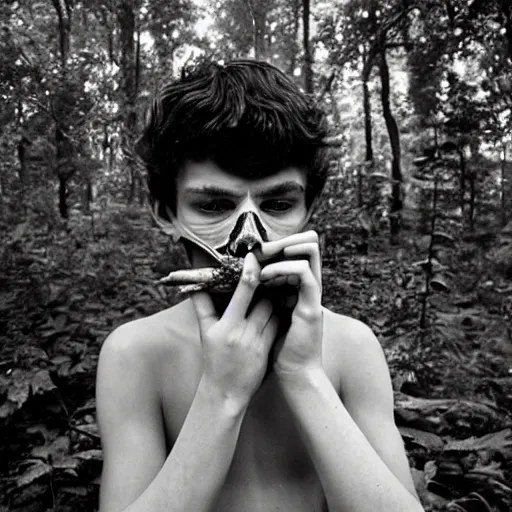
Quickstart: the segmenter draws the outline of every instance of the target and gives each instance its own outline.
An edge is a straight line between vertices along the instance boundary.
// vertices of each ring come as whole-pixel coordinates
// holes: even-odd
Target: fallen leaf
[[[33,395],[38,395],[43,394],[46,392],[56,389],[55,385],[52,381],[48,370],[44,369],[36,372],[32,377],[30,383]]]
[[[15,481],[17,488],[25,487],[45,477],[48,477],[52,474],[53,470],[52,466],[44,462],[40,461],[36,461],[23,473],[17,477]]]
[[[428,450],[438,452],[443,451],[445,444],[442,438],[433,433],[420,430],[408,427],[399,427],[399,431],[403,438],[407,441],[411,441],[416,444]]]
[[[102,454],[102,450],[96,449],[90,449],[92,450],[88,450],[74,454],[74,458],[75,457],[82,460],[102,462],[103,459]]]
[[[494,450],[502,453],[511,449],[512,449],[512,429],[509,428],[504,430],[486,435],[480,438],[472,437],[462,440],[456,440],[448,441],[445,448],[445,451],[457,451],[461,452],[487,450]]]
[[[15,369],[10,376],[11,380],[7,394],[7,399],[16,405],[18,409],[21,408],[28,399],[30,392],[30,384],[28,376],[31,375],[23,370],[19,369]]]

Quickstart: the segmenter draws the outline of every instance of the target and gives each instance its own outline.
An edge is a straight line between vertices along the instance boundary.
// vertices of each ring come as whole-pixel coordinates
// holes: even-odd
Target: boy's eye
[[[210,213],[222,213],[234,209],[235,207],[232,201],[225,199],[216,199],[214,200],[204,201],[196,204],[196,206],[200,211]]]
[[[285,212],[291,209],[293,205],[290,201],[280,200],[268,200],[261,204],[262,209],[267,211],[279,213]]]

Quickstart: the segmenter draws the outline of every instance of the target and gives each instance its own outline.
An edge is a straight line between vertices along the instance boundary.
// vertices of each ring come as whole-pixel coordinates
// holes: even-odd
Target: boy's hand
[[[261,268],[254,254],[250,253],[245,257],[242,276],[226,310],[219,320],[210,295],[205,292],[194,293],[191,297],[198,317],[203,353],[204,368],[202,376],[226,398],[234,399],[236,404],[242,407],[247,405],[261,383],[267,367],[269,351],[277,335],[279,322],[269,299],[258,300],[248,313],[249,308],[253,300],[254,293],[259,284]]]
[[[288,329],[276,344],[274,366],[274,371],[278,377],[285,378],[291,374],[314,368],[322,368],[322,334],[323,320],[321,300],[322,287],[321,280],[321,262],[318,241],[318,236],[314,230],[290,236],[277,241],[264,243],[258,251],[260,262],[270,259],[277,254],[283,254],[284,261],[270,263],[263,267],[260,276],[262,283],[269,287],[274,286],[281,286],[286,283],[298,285],[298,295],[296,304],[291,315],[291,323]]]

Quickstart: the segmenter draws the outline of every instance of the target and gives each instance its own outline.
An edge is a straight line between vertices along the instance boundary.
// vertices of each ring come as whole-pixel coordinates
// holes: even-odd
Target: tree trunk
[[[372,56],[367,56],[364,64],[362,77],[363,95],[364,122],[365,132],[365,142],[366,146],[365,153],[365,161],[370,162],[373,166],[374,156],[373,149],[372,126],[372,122],[371,101],[368,83],[372,67],[372,62],[366,59],[372,59]]]
[[[365,135],[365,163],[371,167],[373,167],[374,161],[373,144],[372,121],[371,102],[369,88],[368,84],[373,66],[374,56],[367,53],[366,48],[363,54],[363,67],[362,76],[363,98],[364,123]],[[357,198],[359,207],[363,207],[364,203],[363,190],[363,175],[365,166],[358,166]]]
[[[362,165],[358,165],[357,168],[357,203],[360,208],[364,206],[363,187],[363,181],[364,169]]]
[[[19,142],[17,147],[19,164],[20,164],[19,173],[21,188],[23,192],[28,188],[29,184],[29,180],[26,154],[27,148],[31,143],[24,135]]]
[[[57,124],[55,129],[56,151],[57,173],[59,185],[59,211],[62,218],[67,220],[68,216],[68,207],[67,203],[68,191],[68,183],[73,173],[65,162],[72,157],[73,148],[66,138],[61,126]]]
[[[103,156],[105,163],[109,173],[110,174],[114,171],[115,157],[114,139],[109,132],[110,123],[106,122],[103,126],[104,133],[103,134],[103,143],[102,141]]]
[[[123,116],[121,131],[121,148],[126,165],[129,177],[129,184],[128,201],[130,205],[135,198],[137,193],[137,181],[136,174],[137,170],[133,157],[133,144],[135,136],[137,119],[136,112],[136,77],[137,73],[136,66],[136,51],[134,39],[135,31],[135,15],[132,1],[124,0],[119,3],[117,14],[120,30],[121,59],[120,63],[121,73],[122,110]]]
[[[363,46],[363,65],[362,76],[363,98],[364,123],[365,137],[365,166],[358,166],[358,187],[357,191],[358,207],[364,207],[363,184],[364,173],[368,167],[370,171],[374,166],[373,135],[371,103],[371,98],[368,84],[374,64],[376,51],[371,44],[368,50],[365,44]],[[376,38],[377,34],[377,13],[378,6],[375,1],[371,1],[369,7],[369,22],[372,33]],[[370,203],[367,206],[369,217],[373,219],[371,212],[373,199],[370,199]],[[376,223],[371,221],[372,231],[373,235],[376,231]],[[384,48],[384,40],[380,43]],[[371,192],[373,197],[373,190]]]
[[[86,9],[82,9],[82,25],[85,30],[86,33],[90,30],[89,27],[88,11]]]
[[[71,6],[69,0],[64,0],[63,5],[61,0],[52,0],[53,5],[57,13],[58,18],[59,36],[59,43],[61,63],[61,69],[65,70],[67,66],[67,58],[69,54],[70,48],[71,18]]]
[[[266,56],[265,39],[265,26],[266,18],[265,13],[260,12],[259,13],[257,9],[256,14],[254,28],[255,36],[255,51],[256,59],[265,60]]]
[[[381,83],[381,95],[383,114],[388,132],[392,155],[392,191],[390,215],[391,244],[397,244],[401,221],[402,199],[402,192],[401,188],[402,182],[400,138],[398,126],[392,112],[390,104],[390,85],[389,70],[386,58],[385,48],[382,47],[380,53],[380,60],[379,64]]]
[[[91,204],[93,200],[93,190],[92,183],[90,177],[91,176],[86,176],[85,191],[85,211],[86,213],[90,213],[91,209]]]
[[[103,26],[105,27],[106,31],[107,46],[109,58],[110,63],[115,63],[116,61],[114,53],[114,37],[112,27],[112,20],[110,11],[106,9],[101,10],[103,21]]]
[[[58,176],[59,188],[59,210],[60,216],[64,219],[68,219],[68,214],[67,195],[68,195],[67,188],[67,179],[65,175],[61,174]]]
[[[251,14],[253,31],[253,42],[255,57],[256,60],[264,60],[266,56],[265,37],[266,29],[265,31],[267,8],[265,2],[261,2],[260,0],[247,0],[250,14]]]
[[[427,311],[431,286],[430,288],[430,283],[433,277],[432,266],[432,262],[434,251],[433,252],[434,244],[434,234],[436,227],[438,196],[438,180],[436,175],[434,178],[434,187],[432,205],[432,213],[430,229],[430,240],[427,258],[428,264],[425,271],[425,287],[423,291],[421,304],[420,329],[426,329],[427,325]]]
[[[475,211],[476,193],[476,174],[473,170],[469,174],[470,191],[469,212],[469,225],[470,231],[474,231],[474,215]]]
[[[507,215],[506,206],[507,202],[506,191],[507,187],[506,186],[507,182],[506,178],[507,150],[507,146],[504,140],[502,144],[501,167],[501,226],[504,227],[507,223]]]
[[[68,195],[69,181],[74,172],[73,156],[74,150],[72,144],[66,136],[58,122],[55,128],[56,152],[57,172],[59,187],[59,210],[60,214],[63,219],[68,219],[68,206],[67,201]]]
[[[146,191],[143,186],[143,184],[140,175],[138,175],[139,177],[139,204],[140,206],[144,206],[146,199],[147,196]]]
[[[140,80],[140,66],[141,58],[140,60],[141,43],[140,45],[141,36],[140,27],[137,31],[136,45],[135,64],[135,73],[134,96],[135,99],[138,96]]]
[[[372,128],[372,119],[370,97],[368,86],[368,82],[364,80],[363,85],[363,97],[364,115],[365,137],[365,161],[373,165],[374,157],[373,149]]]
[[[102,157],[105,162],[107,159],[108,152],[110,145],[110,139],[108,129],[108,123],[104,123],[103,126],[103,130],[102,151]]]
[[[304,84],[305,92],[312,95],[314,91],[313,82],[313,71],[312,67],[313,63],[313,59],[310,42],[310,0],[303,0],[302,4],[303,8],[302,14],[303,18],[303,42],[304,60],[303,64]]]
[[[27,148],[32,142],[23,134],[17,146],[17,153],[19,164],[19,169],[20,189],[23,196],[29,184],[28,167],[27,169],[26,154]],[[17,127],[19,132],[23,133],[24,129],[23,104],[19,98],[17,108]]]
[[[505,35],[508,44],[508,48],[509,58],[512,59],[512,7],[509,0],[501,0],[501,8],[504,20],[505,29],[506,31]]]
[[[0,173],[0,214],[2,217],[5,215],[4,206],[5,205],[4,196],[7,197],[7,191],[6,191],[4,175],[3,173]],[[23,213],[23,217],[27,214]]]
[[[466,177],[466,165],[464,153],[464,148],[457,148],[457,152],[459,157],[460,163],[459,191],[459,200],[461,211],[462,220],[464,219],[465,211],[465,199]]]
[[[341,127],[341,118],[338,106],[335,95],[331,88],[329,91],[329,93],[331,104],[331,108],[333,117],[333,121],[336,129],[339,130]]]
[[[111,174],[114,170],[116,158],[115,148],[113,143],[111,141],[109,149],[108,160],[108,165],[109,173]]]
[[[68,182],[72,174],[69,170],[63,163],[65,159],[71,158],[73,149],[65,134],[68,120],[65,112],[64,119],[55,119],[56,167],[56,172],[58,177],[59,187],[59,211],[62,218],[67,220],[68,216],[68,207],[67,203],[68,191]],[[57,14],[59,33],[59,42],[61,65],[60,73],[61,81],[61,90],[55,92],[56,95],[65,94],[65,84],[68,79],[67,74],[67,61],[70,50],[70,41],[72,14],[72,6],[70,0],[51,0]]]
[[[372,126],[371,97],[368,84],[375,62],[376,52],[372,44],[368,49],[364,43],[363,48],[363,66],[362,75],[363,97],[364,120],[366,149],[365,154],[365,161],[373,167],[374,161]],[[377,35],[377,17],[376,13],[378,9],[377,1],[373,0],[370,2],[369,17],[369,22],[372,33],[376,38]],[[385,41],[380,41],[383,48]]]
[[[135,172],[132,171],[131,166],[129,166],[129,185],[128,196],[127,201],[128,199],[128,204],[132,204],[136,196],[137,190],[137,182]]]
[[[292,0],[292,11],[293,21],[291,39],[292,41],[289,48],[290,51],[289,66],[288,74],[293,75],[297,64],[298,42],[297,42],[299,30],[300,22],[300,0]]]

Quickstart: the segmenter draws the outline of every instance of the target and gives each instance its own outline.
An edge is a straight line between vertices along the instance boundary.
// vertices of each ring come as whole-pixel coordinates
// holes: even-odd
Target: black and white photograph
[[[0,4],[0,512],[512,512],[512,4],[511,0],[2,0]]]

